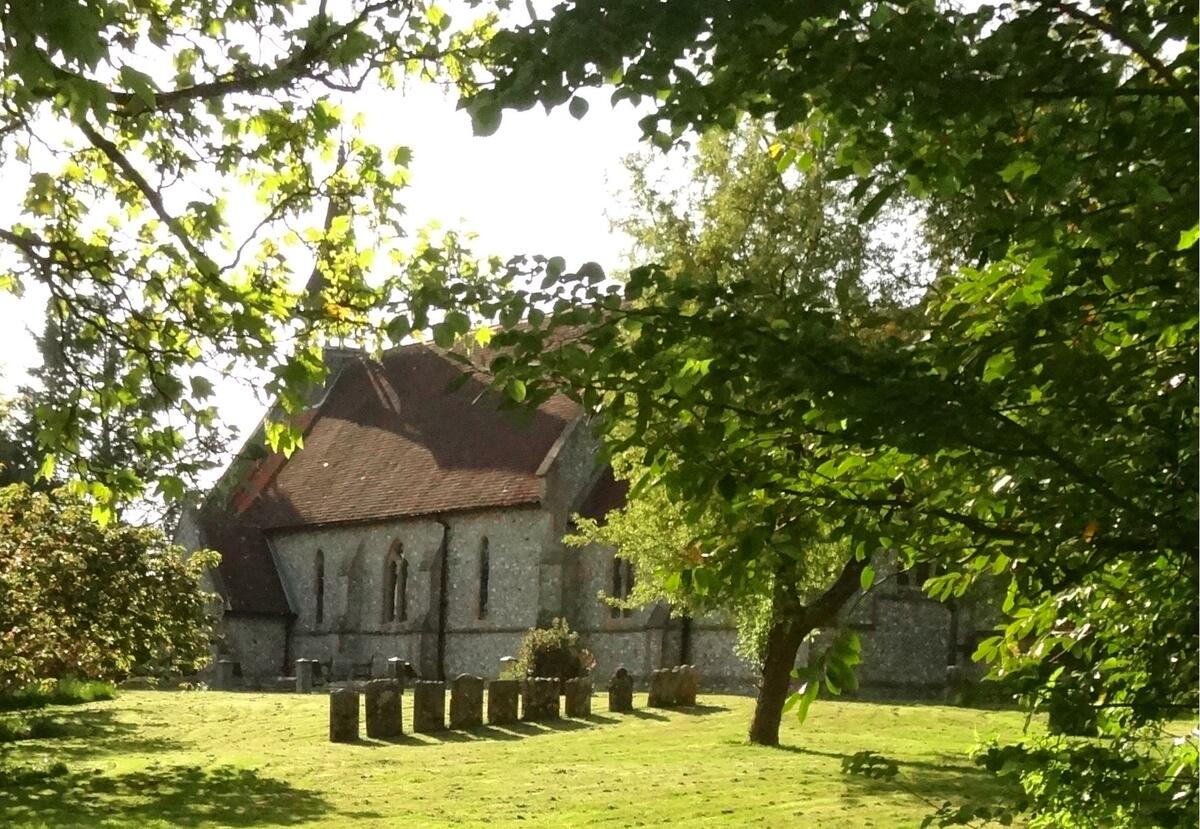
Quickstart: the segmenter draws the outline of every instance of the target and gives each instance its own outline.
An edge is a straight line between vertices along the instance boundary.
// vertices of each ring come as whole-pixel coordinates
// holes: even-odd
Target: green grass
[[[718,826],[915,827],[940,801],[990,793],[993,782],[964,756],[977,737],[1018,737],[1024,718],[1015,712],[819,701],[802,728],[786,719],[781,749],[753,747],[743,741],[753,700],[730,696],[702,696],[696,709],[665,712],[646,709],[643,694],[633,715],[604,714],[599,695],[592,720],[496,728],[434,736],[408,734],[395,742],[328,743],[326,697],[206,692],[123,692],[117,700],[52,712],[62,727],[54,738],[22,740],[0,746],[0,827],[437,827]],[[842,758],[869,749],[899,762],[899,774],[889,782],[842,774]]]

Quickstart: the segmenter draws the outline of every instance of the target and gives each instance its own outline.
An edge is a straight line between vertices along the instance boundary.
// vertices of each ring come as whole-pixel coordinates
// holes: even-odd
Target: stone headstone
[[[555,719],[559,718],[559,680],[555,678],[538,678],[525,679],[522,686],[522,719],[528,721]]]
[[[409,662],[398,657],[387,658],[385,674],[387,678],[394,679],[400,682],[402,689],[410,686],[418,677],[417,673]]]
[[[359,694],[355,690],[347,688],[339,688],[331,691],[329,695],[329,738],[331,742],[356,742],[359,738]]]
[[[445,683],[440,681],[417,681],[412,684],[413,696],[412,704],[413,710],[413,732],[427,733],[445,730]]]
[[[679,674],[669,669],[659,669],[652,672],[650,679],[650,684],[648,704],[651,707],[673,707],[676,703]]]
[[[237,663],[228,659],[219,659],[216,665],[216,674],[215,679],[218,690],[233,690],[235,681],[235,670]]]
[[[628,712],[633,710],[633,680],[625,667],[621,666],[615,670],[608,687],[609,712]]]
[[[467,674],[461,674],[451,682],[450,713],[450,729],[467,729],[481,726],[483,719],[483,700],[484,680],[480,677]]]
[[[699,688],[699,674],[694,665],[683,665],[678,669],[678,676],[676,690],[676,704],[683,706],[694,706]]]
[[[366,728],[367,736],[376,739],[385,739],[397,737],[402,733],[401,715],[402,707],[402,691],[399,681],[392,679],[376,679],[368,682],[366,686]]]
[[[353,663],[344,658],[335,658],[330,661],[329,676],[330,680],[339,682],[352,680],[353,676]]]
[[[500,725],[513,723],[518,720],[518,701],[520,689],[520,681],[513,679],[507,680],[494,680],[488,683],[487,690],[487,722],[492,725]]]
[[[966,673],[960,665],[948,665],[946,669],[946,678],[944,692],[946,704],[962,705],[969,685]]]
[[[582,718],[591,716],[592,681],[586,677],[568,679],[565,683],[565,691],[564,695],[566,716],[573,718]]]
[[[313,690],[315,669],[316,661],[302,658],[296,660],[295,667],[295,689],[297,693],[308,693]]]

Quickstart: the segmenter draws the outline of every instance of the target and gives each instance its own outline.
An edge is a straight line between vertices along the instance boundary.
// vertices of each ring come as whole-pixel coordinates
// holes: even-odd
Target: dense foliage
[[[579,642],[579,634],[570,629],[565,619],[555,618],[549,626],[530,629],[523,638],[517,655],[516,672],[521,677],[557,678],[563,680],[584,676],[594,667],[594,657]]]
[[[18,291],[33,284],[49,294],[49,320],[67,336],[47,398],[33,402],[40,471],[85,483],[101,518],[148,487],[167,499],[180,498],[194,471],[196,441],[220,418],[211,398],[214,381],[227,372],[252,366],[271,374],[268,392],[279,395],[285,415],[302,405],[306,388],[322,376],[321,338],[365,325],[370,311],[431,262],[452,268],[454,257],[428,238],[402,252],[401,190],[408,184],[409,151],[367,143],[336,101],[372,82],[394,87],[403,77],[456,77],[461,62],[486,31],[486,22],[454,28],[448,15],[434,4],[410,0],[350,0],[336,3],[224,0],[109,0],[81,3],[11,0],[0,5],[0,164],[17,188],[11,197],[18,214],[0,230],[0,290]],[[135,432],[109,431],[140,459],[135,465],[111,465],[94,449],[97,436],[122,416],[136,422]],[[291,451],[297,437],[282,423],[266,432],[273,446]],[[386,266],[386,280],[369,281],[374,261]]]
[[[193,367],[238,355],[274,368],[285,412],[301,404],[301,387],[322,373],[315,347],[321,333],[371,324],[371,309],[389,308],[385,331],[396,340],[420,330],[446,346],[471,329],[470,310],[503,323],[489,368],[516,404],[566,389],[596,414],[613,450],[637,449],[649,480],[723,527],[687,570],[700,590],[736,592],[765,578],[782,549],[804,558],[811,516],[820,515],[854,554],[834,581],[838,594],[872,581],[867,556],[880,545],[946,565],[932,593],[957,596],[988,572],[1007,580],[1006,626],[978,652],[999,673],[1027,677],[1036,704],[1094,709],[1102,741],[1059,741],[1051,758],[1035,747],[1012,747],[1038,823],[1083,826],[1113,777],[1163,789],[1162,810],[1110,814],[1114,823],[1191,825],[1196,805],[1195,740],[1161,736],[1162,721],[1195,714],[1197,666],[1197,156],[1196,0],[984,3],[722,0],[581,0],[487,42],[485,75],[464,62],[486,31],[452,33],[443,11],[402,0],[325,4],[129,0],[56,6],[15,0],[3,6],[2,158],[30,166],[21,219],[0,236],[22,259],[4,278],[45,284],[73,336],[120,345],[126,358],[113,377],[83,377],[43,420],[38,442],[83,477],[93,471],[76,448],[104,412],[138,399],[203,419],[211,381]],[[615,97],[649,102],[646,136],[660,148],[715,126],[732,130],[746,113],[798,134],[777,147],[778,166],[803,170],[817,128],[866,220],[902,192],[929,201],[941,275],[915,308],[848,319],[818,297],[765,299],[756,280],[699,280],[664,263],[645,263],[614,287],[594,263],[570,273],[560,258],[513,261],[510,275],[540,280],[534,291],[495,290],[449,245],[423,244],[381,288],[366,280],[373,251],[392,252],[406,157],[348,138],[338,156],[339,111],[319,95],[438,66],[460,81],[480,133],[498,128],[504,108],[565,105],[584,118],[580,87],[612,84]],[[300,233],[321,267],[311,293],[297,305],[283,222],[307,223],[319,198],[338,208]],[[255,188],[265,207],[238,245],[220,197],[235,178]],[[179,438],[168,423],[143,449],[169,455]],[[102,503],[143,483],[115,480],[90,488]],[[267,430],[273,445],[290,450],[294,436],[282,425]]]
[[[134,672],[192,671],[209,656],[209,596],[201,590],[199,578],[204,569],[214,564],[213,554],[200,552],[186,559],[182,549],[167,542],[159,531],[113,523],[101,528],[92,519],[89,505],[61,491],[50,495],[33,492],[23,484],[0,488],[0,693],[16,691],[37,680],[49,678],[117,679]]]
[[[762,124],[746,120],[734,131],[713,130],[701,137],[689,160],[690,178],[675,190],[664,190],[656,178],[654,159],[643,156],[630,160],[632,211],[619,222],[634,241],[634,256],[657,262],[673,277],[704,285],[737,286],[740,307],[810,306],[823,308],[835,324],[852,326],[871,319],[902,319],[902,306],[919,289],[923,263],[919,245],[896,232],[914,217],[912,209],[894,209],[861,219],[847,182],[831,176],[835,160],[816,123],[777,135]],[[722,505],[692,497],[681,503],[661,486],[650,484],[635,489],[626,508],[601,526],[580,522],[583,537],[614,546],[640,572],[638,601],[667,599],[680,611],[728,610],[737,619],[743,645],[764,668],[760,715],[751,733],[773,743],[797,650],[802,640],[835,623],[843,602],[851,597],[860,566],[850,545],[834,538],[818,513],[792,512],[785,517],[790,530],[782,540],[768,540],[757,554],[754,577],[734,581],[712,577],[712,572],[739,565],[739,533],[745,525]],[[856,642],[852,634],[827,640],[838,646],[822,650],[805,676],[805,699],[810,702],[822,685],[835,693],[848,688]],[[625,434],[630,446],[617,461],[623,475],[634,480],[645,477],[641,425],[628,418],[609,425],[609,439]],[[754,407],[758,389],[752,382],[729,391],[728,407]],[[658,461],[681,468],[712,460],[675,451]],[[777,451],[769,460],[784,475],[799,458]]]
[[[690,130],[734,125],[742,113],[768,118],[781,130],[817,114],[866,216],[901,190],[939,205],[929,226],[944,263],[941,274],[904,326],[877,319],[846,326],[820,304],[748,302],[746,284],[703,284],[654,263],[635,269],[622,290],[605,286],[593,265],[569,274],[560,259],[534,263],[542,289],[478,299],[484,313],[528,320],[530,327],[495,337],[514,352],[490,365],[515,396],[536,399],[552,386],[572,390],[606,424],[632,420],[651,475],[681,501],[723,507],[742,528],[735,554],[706,556],[697,569],[729,585],[759,577],[762,550],[780,547],[791,517],[820,512],[864,557],[878,546],[896,547],[907,560],[934,557],[949,568],[930,588],[939,598],[961,594],[985,572],[1006,578],[1006,625],[978,654],[1001,674],[1033,675],[1038,704],[1065,697],[1098,712],[1102,754],[1117,768],[1132,756],[1158,757],[1139,779],[1170,791],[1160,822],[1191,823],[1196,799],[1194,742],[1161,743],[1144,731],[1168,717],[1195,715],[1197,666],[1197,310],[1196,3],[1004,3],[963,9],[935,3],[731,3],[672,0],[650,8],[633,0],[588,0],[491,41],[495,81],[469,100],[481,130],[493,129],[503,107],[565,103],[580,86],[612,83],[617,96],[656,102],[644,125],[652,141],[666,147]],[[1036,804],[1038,819],[1068,824],[1086,811],[1103,776],[1071,774],[1066,761],[1037,767],[1059,794],[1052,812]]]

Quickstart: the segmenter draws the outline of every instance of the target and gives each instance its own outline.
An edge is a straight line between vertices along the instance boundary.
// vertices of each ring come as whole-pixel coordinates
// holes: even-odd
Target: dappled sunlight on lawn
[[[820,702],[802,728],[787,718],[779,750],[748,745],[744,737],[754,701],[740,696],[705,696],[694,709],[648,710],[640,694],[633,714],[607,714],[598,695],[589,719],[487,726],[465,732],[412,735],[406,697],[405,734],[393,740],[332,744],[327,741],[327,698],[321,695],[233,694],[210,692],[126,692],[116,701],[52,713],[62,724],[55,737],[8,743],[0,755],[8,770],[0,789],[0,825],[16,827],[251,827],[255,826],[392,827],[401,822],[414,826],[778,826],[799,821],[827,827],[915,827],[936,803],[989,792],[995,782],[970,763],[965,753],[979,737],[1018,735],[1023,721],[1019,714],[926,706]],[[896,761],[898,773],[887,781],[843,774],[842,761],[861,751],[875,751]]]

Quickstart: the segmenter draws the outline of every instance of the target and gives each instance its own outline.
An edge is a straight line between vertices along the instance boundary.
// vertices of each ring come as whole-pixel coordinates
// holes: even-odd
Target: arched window
[[[487,537],[482,537],[479,558],[479,584],[478,607],[478,618],[483,619],[487,617],[488,607],[490,570],[490,561],[489,542]]]
[[[320,625],[323,621],[324,613],[325,573],[325,564],[323,551],[318,550],[315,559],[315,579],[314,583],[315,605],[315,622]]]
[[[407,593],[408,563],[401,544],[397,542],[392,548],[387,558],[385,568],[384,618],[386,622],[403,621],[407,620]]]
[[[615,555],[612,564],[612,583],[611,598],[622,600],[628,599],[632,592],[634,577],[632,562]],[[629,617],[632,613],[632,609],[610,606],[610,614],[612,618]]]

